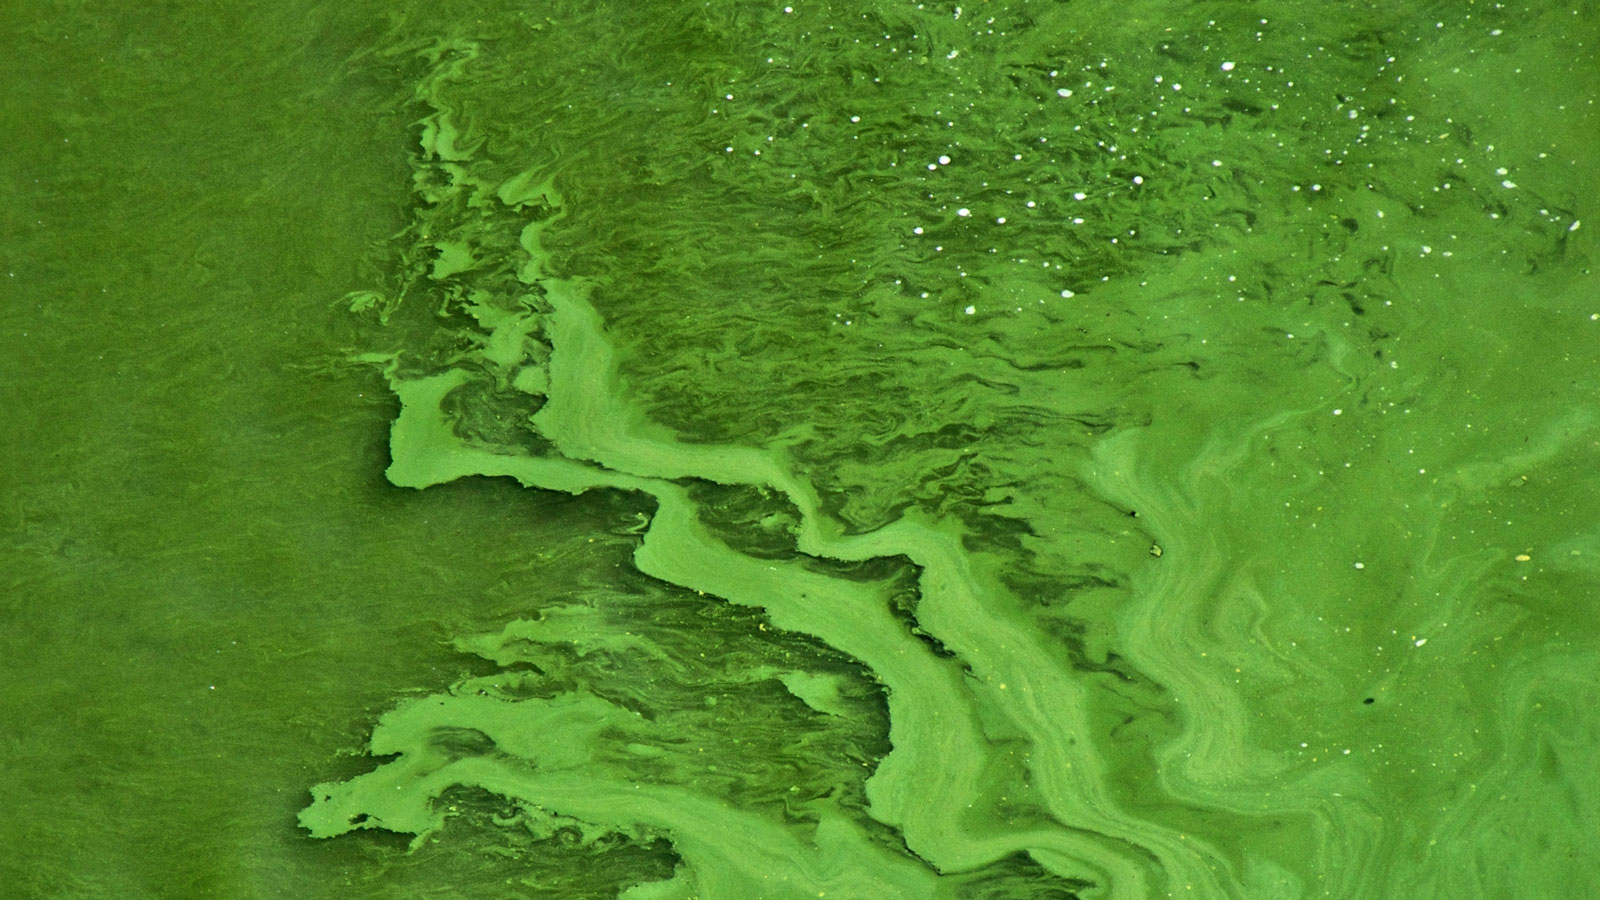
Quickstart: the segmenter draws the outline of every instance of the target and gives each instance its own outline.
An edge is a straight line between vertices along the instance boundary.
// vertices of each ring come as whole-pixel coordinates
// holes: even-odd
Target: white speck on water
[[[964,313],[968,315],[973,315],[977,311],[975,306],[970,305],[964,308]]]
[[[951,158],[947,155],[941,155],[938,159],[938,163],[941,165],[949,165],[951,162]]]
[[[1231,61],[1224,61],[1220,67],[1222,71],[1232,71],[1235,67],[1235,63]]]
[[[1073,92],[1069,89],[1063,88],[1059,88],[1056,92],[1058,96],[1063,98],[1070,97]]]
[[[971,215],[970,209],[966,208],[961,208],[957,210],[957,215],[961,217],[967,217]]]

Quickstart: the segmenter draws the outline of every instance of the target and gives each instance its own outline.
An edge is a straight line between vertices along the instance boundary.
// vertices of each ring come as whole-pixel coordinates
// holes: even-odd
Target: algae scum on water
[[[1520,138],[1449,104],[1417,60],[1487,51],[1494,20],[1439,27],[1412,17],[1280,24],[1230,8],[1161,10],[1165,28],[1073,4],[981,4],[965,10],[900,3],[860,9],[734,5],[670,17],[612,8],[481,39],[467,28],[395,52],[418,68],[417,209],[389,283],[351,298],[379,327],[372,353],[402,405],[391,435],[390,482],[415,489],[483,475],[571,495],[624,491],[640,509],[630,562],[650,587],[529,598],[528,614],[456,643],[501,668],[394,708],[376,726],[373,771],[319,786],[300,820],[316,837],[375,827],[426,839],[451,827],[447,792],[471,788],[505,802],[503,827],[570,836],[599,855],[626,844],[670,848],[671,867],[614,886],[624,898],[1509,896],[1513,886],[1593,877],[1595,714],[1581,702],[1600,670],[1594,631],[1595,488],[1570,476],[1597,457],[1596,324],[1569,291],[1589,276],[1570,165]],[[680,603],[717,622],[737,614],[738,636],[681,622]]]
[[[328,760],[297,819],[307,847],[365,846],[344,876],[370,895],[645,900],[1153,900],[1157,898],[1579,898],[1600,894],[1600,318],[1592,234],[1600,219],[1592,52],[1600,9],[1578,6],[1003,2],[493,5],[395,11],[348,71],[398,92],[381,114],[410,124],[389,160],[405,219],[343,302],[355,345],[337,365],[380,375],[395,399],[385,488],[406,505],[489,483],[471,502],[557,522],[533,545],[443,527],[411,549],[442,596],[492,580],[503,602],[444,620],[456,675],[392,685],[360,759]]]

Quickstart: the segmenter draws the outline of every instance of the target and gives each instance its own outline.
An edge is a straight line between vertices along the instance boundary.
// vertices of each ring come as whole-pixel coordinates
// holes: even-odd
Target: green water
[[[495,900],[1582,898],[1600,896],[1600,226],[1600,5],[996,2],[544,4],[57,2],[0,8],[0,394],[8,410],[0,434],[0,898],[491,898]]]

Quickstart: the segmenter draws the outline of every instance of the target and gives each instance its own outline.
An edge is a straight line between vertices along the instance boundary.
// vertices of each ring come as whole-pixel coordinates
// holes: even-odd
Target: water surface
[[[0,337],[5,355],[3,794],[1,881],[18,897],[1020,898],[1591,897],[1597,890],[1600,529],[1600,310],[1594,264],[1597,9],[1587,6],[1084,3],[797,3],[611,4],[141,4],[127,11],[48,1],[5,11]]]

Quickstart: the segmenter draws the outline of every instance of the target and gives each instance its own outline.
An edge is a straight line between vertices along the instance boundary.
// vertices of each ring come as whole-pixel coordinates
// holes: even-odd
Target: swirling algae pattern
[[[1473,108],[1420,62],[1475,54],[1491,21],[1440,27],[1400,12],[1285,23],[1206,3],[1155,19],[1144,6],[896,3],[852,8],[799,4],[573,10],[424,37],[424,21],[401,21],[374,63],[415,71],[414,220],[388,250],[390,279],[348,299],[374,325],[360,361],[381,366],[398,401],[388,480],[408,489],[485,476],[582,499],[621,494],[642,505],[630,561],[645,587],[530,599],[528,615],[455,641],[499,670],[402,703],[376,723],[370,772],[317,786],[299,820],[317,838],[378,828],[426,839],[451,825],[450,791],[475,788],[509,804],[504,826],[579,836],[583,846],[666,846],[673,866],[618,886],[623,898],[1587,897],[1595,884],[1597,695],[1595,486],[1595,325],[1575,301],[1589,277],[1577,206],[1548,166],[1505,177]],[[758,659],[651,618],[649,591],[752,613],[742,626],[768,643]]]

